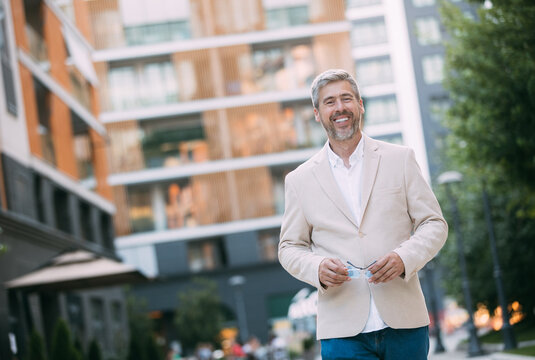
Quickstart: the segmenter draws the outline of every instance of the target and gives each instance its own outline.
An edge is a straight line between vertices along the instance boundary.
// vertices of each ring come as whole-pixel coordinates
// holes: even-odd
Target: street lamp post
[[[240,340],[244,343],[248,340],[248,331],[246,313],[245,305],[243,296],[242,291],[242,286],[246,281],[245,277],[241,275],[236,275],[229,278],[229,283],[234,289],[234,293],[236,304],[236,308],[239,327]]]
[[[461,271],[463,292],[464,294],[465,305],[469,316],[468,325],[469,339],[468,354],[470,357],[475,356],[482,355],[483,353],[477,334],[473,318],[472,300],[466,266],[466,261],[464,253],[462,232],[460,226],[460,218],[456,200],[451,191],[449,185],[453,183],[457,183],[462,181],[462,175],[458,172],[450,171],[441,174],[438,178],[438,183],[444,185],[449,200],[451,205],[451,210],[454,222],[455,235],[457,242],[457,247]]]
[[[517,347],[516,339],[515,338],[512,327],[509,322],[509,317],[506,298],[504,289],[496,244],[494,229],[490,207],[490,203],[486,189],[485,184],[483,184],[482,196],[486,222],[488,230],[494,269],[494,275],[498,296],[499,303],[502,309],[502,316],[503,322],[502,333],[504,341],[504,349],[513,349]]]

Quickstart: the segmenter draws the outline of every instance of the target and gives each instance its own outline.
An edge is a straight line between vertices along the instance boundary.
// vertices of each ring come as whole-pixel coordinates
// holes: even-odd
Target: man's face
[[[326,131],[328,136],[331,141],[344,141],[352,138],[359,132],[360,120],[361,116],[364,112],[362,100],[358,100],[352,89],[348,81],[336,81],[328,84],[319,90],[319,104],[318,109],[314,109],[316,121],[321,122]]]

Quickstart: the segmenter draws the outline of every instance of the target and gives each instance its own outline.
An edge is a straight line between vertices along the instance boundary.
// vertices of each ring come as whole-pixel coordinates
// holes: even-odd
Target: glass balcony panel
[[[40,82],[34,78],[35,100],[36,98],[39,124],[37,130],[41,140],[41,148],[43,159],[51,164],[55,166],[56,162],[55,152],[53,143],[52,132],[50,122],[51,121],[50,117],[51,115],[50,110],[52,107],[53,94]]]
[[[42,34],[41,34],[30,25],[26,24],[25,28],[28,41],[29,48],[30,54],[32,57],[40,66],[44,71],[48,72],[50,65],[49,65],[47,45]]]
[[[266,29],[277,29],[294,26],[303,25],[309,23],[308,6],[299,6],[295,7],[279,8],[265,10],[265,25]]]
[[[381,4],[382,2],[382,0],[346,0],[346,7],[349,8],[354,8],[367,6]]]
[[[71,93],[80,104],[86,108],[90,112],[92,112],[91,106],[91,102],[90,85],[83,75],[74,67],[70,66],[68,70],[69,72],[69,77],[71,85]]]
[[[151,24],[144,24],[133,26],[125,26],[124,31],[127,45],[132,46],[150,44],[186,39],[190,38],[191,36],[189,21],[185,20],[183,21],[179,21]]]

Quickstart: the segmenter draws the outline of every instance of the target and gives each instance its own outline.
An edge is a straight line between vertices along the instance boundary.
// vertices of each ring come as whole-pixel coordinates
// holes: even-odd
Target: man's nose
[[[336,99],[335,104],[335,110],[340,111],[344,109],[345,109],[344,103],[343,103],[341,99]]]

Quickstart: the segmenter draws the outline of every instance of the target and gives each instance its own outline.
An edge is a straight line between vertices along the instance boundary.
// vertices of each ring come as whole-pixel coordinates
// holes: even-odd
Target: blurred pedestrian
[[[436,198],[421,173],[412,149],[375,140],[362,133],[364,106],[356,80],[345,70],[327,70],[314,80],[311,91],[315,117],[326,129],[328,140],[322,150],[287,176],[285,182],[286,200],[279,247],[279,259],[284,268],[292,275],[318,289],[317,338],[321,340],[322,359],[352,358],[381,359],[427,359],[429,344],[428,327],[429,319],[417,272],[438,253],[447,238],[447,226]]]

